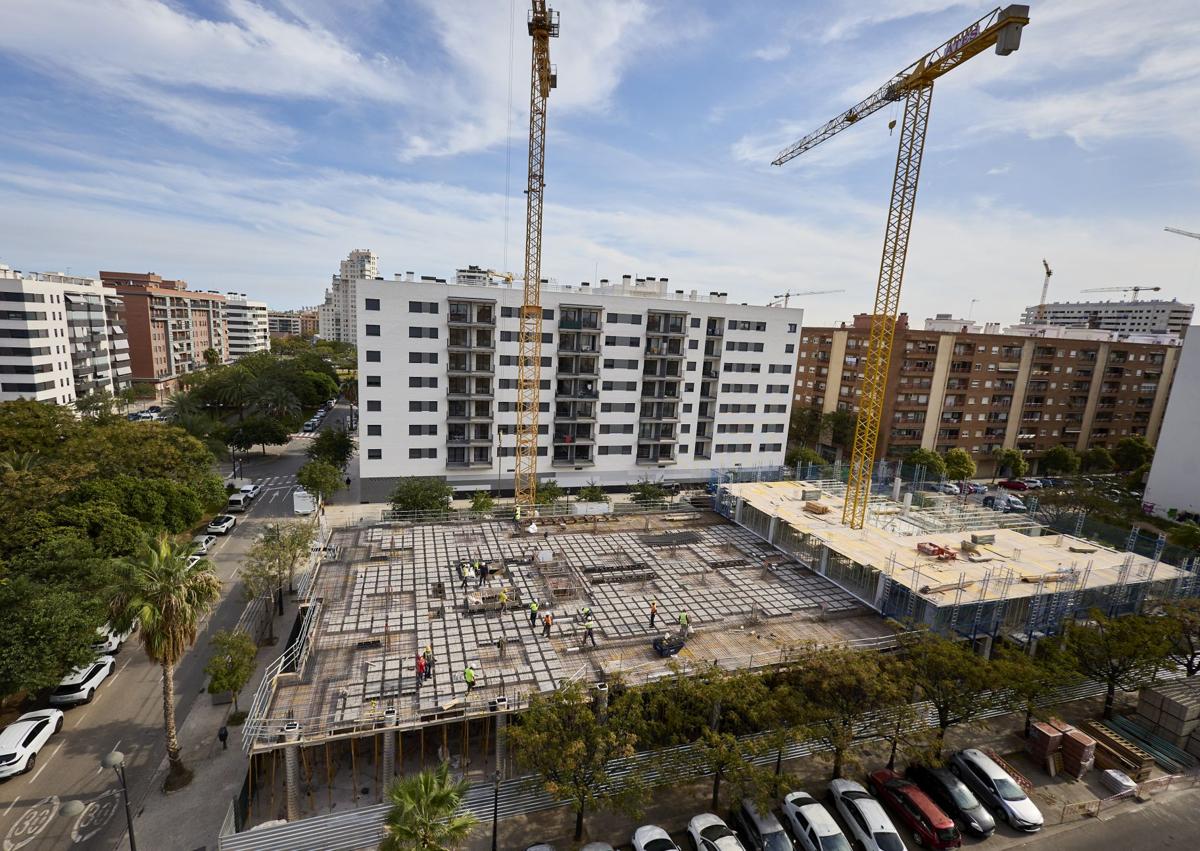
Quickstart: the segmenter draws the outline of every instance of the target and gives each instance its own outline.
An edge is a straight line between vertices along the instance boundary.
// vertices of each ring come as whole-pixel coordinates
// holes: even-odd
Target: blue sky
[[[375,249],[384,271],[444,275],[467,263],[519,271],[523,237],[529,47],[525,3],[506,0],[197,0],[0,0],[0,108],[0,261],[24,270],[148,270],[187,279],[194,288],[241,291],[283,307],[316,303],[340,258],[356,246]],[[677,288],[728,291],[732,300],[761,303],[784,290],[846,289],[846,293],[801,299],[811,324],[838,322],[871,305],[896,147],[888,108],[781,169],[768,164],[777,151],[851,105],[900,69],[990,9],[944,0],[847,0],[731,3],[676,0],[560,1],[562,35],[551,44],[560,79],[550,105],[544,274],[565,283],[626,274],[669,276]],[[1034,3],[1020,51],[1006,58],[984,53],[937,82],[902,307],[917,320],[939,311],[1010,323],[1040,293],[1042,257],[1055,268],[1052,297],[1075,299],[1084,287],[1148,284],[1188,301],[1200,298],[1200,242],[1163,233],[1164,224],[1200,232],[1200,19],[1191,0],[1055,0]]]

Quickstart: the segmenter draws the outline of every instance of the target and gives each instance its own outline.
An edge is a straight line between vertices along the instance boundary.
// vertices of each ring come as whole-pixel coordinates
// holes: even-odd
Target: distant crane
[[[557,85],[556,69],[550,64],[549,39],[559,35],[559,15],[547,7],[545,0],[533,0],[528,20],[528,31],[532,41],[526,229],[523,302],[520,312],[518,350],[517,417],[514,488],[516,504],[533,506],[536,502],[541,348],[543,313],[540,302],[544,176],[547,104],[550,93]]]
[[[1081,290],[1081,292],[1087,293],[1102,292],[1131,292],[1132,296],[1131,301],[1138,301],[1138,292],[1147,291],[1159,291],[1163,288],[1159,286],[1148,287],[1138,286],[1131,286],[1127,287],[1116,287],[1094,288]]]
[[[1165,231],[1179,235],[1189,237],[1200,240],[1200,233],[1196,233],[1170,227],[1164,227]]]
[[[1036,323],[1043,323],[1045,316],[1045,310],[1052,271],[1045,259],[1042,260],[1045,272],[1044,282],[1036,316]]]
[[[934,83],[939,77],[993,46],[1002,57],[1018,50],[1023,27],[1029,23],[1029,6],[1016,4],[995,9],[897,73],[866,98],[781,152],[772,163],[781,166],[886,106],[904,101],[904,111],[880,268],[862,372],[862,391],[850,462],[842,522],[854,530],[863,528],[870,498],[875,455],[886,396],[892,345],[899,312],[899,303]]]
[[[787,308],[790,297],[795,297],[813,295],[842,293],[846,291],[843,289],[832,289],[830,290],[802,291],[790,291],[772,297],[776,300],[766,306],[778,306],[778,299],[783,299],[782,307]]]

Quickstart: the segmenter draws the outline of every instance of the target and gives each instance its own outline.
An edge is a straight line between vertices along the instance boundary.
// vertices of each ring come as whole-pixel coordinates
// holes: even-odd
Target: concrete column
[[[921,448],[935,450],[938,431],[941,427],[941,416],[944,398],[946,393],[946,383],[949,376],[955,338],[953,334],[939,335],[938,347],[935,359],[934,371],[928,396],[927,414],[922,433]],[[891,428],[886,423],[884,427]]]
[[[599,683],[595,686],[594,693],[594,706],[597,717],[601,724],[605,724],[607,720],[607,715],[609,691],[607,683]]]
[[[287,818],[289,822],[298,820],[301,814],[300,809],[300,765],[299,740],[301,732],[301,726],[295,721],[288,723],[284,729],[284,736],[287,743],[284,756],[285,762],[286,806]]]
[[[495,715],[496,724],[495,737],[495,768],[502,779],[507,776],[507,729],[507,716],[505,712],[500,712]]]
[[[829,550],[827,546],[821,544],[821,553],[818,568],[818,572],[824,576],[827,572],[827,567]]]
[[[777,515],[771,515],[768,531],[767,540],[770,543],[774,543],[779,519]]]
[[[744,504],[744,498],[738,496],[736,499],[734,515],[734,521],[740,524],[742,521],[742,512]]]
[[[892,496],[893,501],[899,502],[901,498],[901,493],[903,482],[898,474],[893,481]]]
[[[393,708],[388,708],[384,714],[385,728],[383,732],[382,759],[382,780],[380,794],[382,799],[395,774],[396,744],[396,732],[395,727],[397,719],[397,711]]]

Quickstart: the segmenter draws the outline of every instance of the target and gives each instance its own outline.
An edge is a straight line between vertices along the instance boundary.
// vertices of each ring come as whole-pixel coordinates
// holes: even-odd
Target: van
[[[226,511],[230,513],[239,512],[244,512],[250,504],[251,500],[248,494],[240,492],[230,494]]]

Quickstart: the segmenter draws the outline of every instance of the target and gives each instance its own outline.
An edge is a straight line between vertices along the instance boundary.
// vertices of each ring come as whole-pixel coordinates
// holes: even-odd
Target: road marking
[[[59,807],[60,799],[53,795],[43,799],[25,811],[13,824],[5,836],[2,847],[4,851],[15,851],[30,844],[51,822],[56,817]]]
[[[35,781],[58,751],[62,747],[62,743],[60,743],[54,747],[54,752],[50,756],[43,760],[31,779],[31,783]]]
[[[18,799],[14,799],[8,806],[5,810],[3,816],[7,816],[8,814],[18,802]]]

